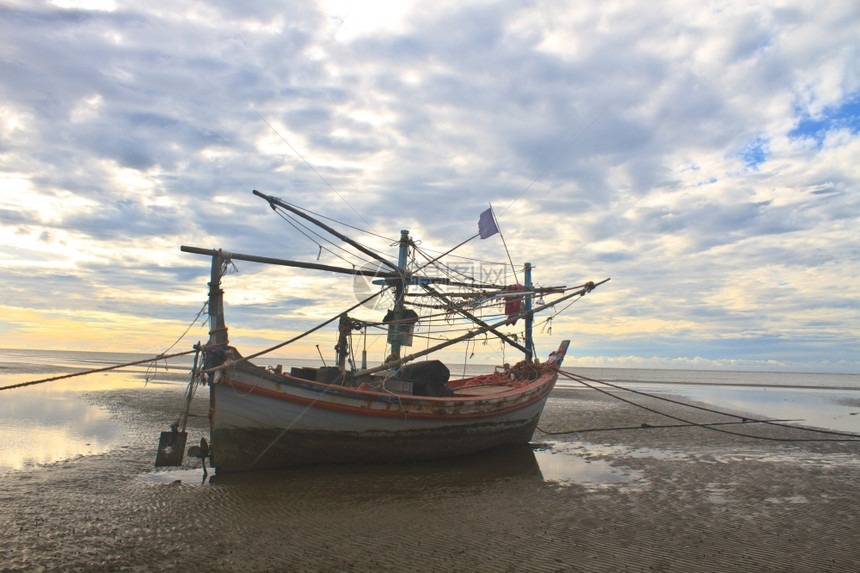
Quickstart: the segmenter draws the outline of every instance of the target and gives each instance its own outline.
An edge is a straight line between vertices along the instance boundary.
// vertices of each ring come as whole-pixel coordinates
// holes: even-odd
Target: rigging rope
[[[300,207],[290,202],[286,201],[284,202],[290,205],[296,207],[321,219],[324,219],[359,232],[365,234],[390,242],[394,242],[396,240],[373,231],[369,231],[349,224],[345,222],[333,218],[304,207]]]
[[[276,213],[279,216],[289,224],[297,231],[319,247],[320,251],[324,250],[354,267],[358,265],[348,260],[331,249],[323,245],[320,241],[324,241],[341,250],[351,255],[346,249],[335,244],[330,240],[324,237],[299,221],[295,219],[286,213],[279,209],[273,209]],[[310,236],[312,234],[321,239],[317,240]]]
[[[162,356],[173,348],[182,340],[197,321],[207,310],[208,306],[208,301],[203,303],[203,305],[195,317],[189,324],[177,340],[161,353]],[[153,379],[154,379],[158,371],[158,361],[152,361],[149,365],[145,374],[144,379],[147,383]]]
[[[373,229],[373,226],[362,217],[352,206],[307,160],[260,114],[261,113],[254,111],[258,116],[310,169],[357,215],[367,226]]]
[[[345,313],[347,313],[361,306],[390,289],[393,286],[388,286],[362,300],[348,309],[330,318],[309,330],[290,339],[250,355],[227,361],[220,365],[203,371],[208,372],[224,369],[241,362],[245,362],[260,356],[264,355],[288,345],[316,331],[340,318]]]
[[[579,132],[563,151],[556,156],[523,190],[518,196],[505,207],[501,214],[503,214],[513,206],[538,180],[542,178],[547,171],[552,167],[577,143],[606,112],[604,108],[586,127]]]
[[[428,260],[414,272],[418,272],[429,266],[431,266],[450,279],[457,275],[464,279],[475,281],[474,277],[472,277],[446,264],[440,263],[439,259],[444,256],[448,255],[451,251],[468,242],[468,240],[456,246],[447,252],[433,259],[432,257],[416,246],[414,250],[426,259]]]

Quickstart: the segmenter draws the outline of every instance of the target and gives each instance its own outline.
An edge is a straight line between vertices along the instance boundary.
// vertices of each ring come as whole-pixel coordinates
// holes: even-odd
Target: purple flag
[[[499,232],[499,230],[495,222],[492,210],[492,208],[489,208],[481,213],[478,224],[479,234],[481,239],[485,239]]]

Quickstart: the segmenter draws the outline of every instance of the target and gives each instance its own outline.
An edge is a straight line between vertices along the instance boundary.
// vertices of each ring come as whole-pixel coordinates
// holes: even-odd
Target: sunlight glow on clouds
[[[407,31],[406,24],[407,15],[413,10],[418,3],[407,0],[395,2],[373,2],[357,3],[350,0],[322,0],[321,5],[322,10],[335,20],[337,29],[336,38],[345,43],[370,35],[381,34],[399,34]]]
[[[159,347],[167,340],[162,336],[166,329],[181,333],[187,325],[176,322],[157,320],[145,320],[127,315],[92,311],[74,312],[52,310],[48,311],[35,311],[15,307],[1,306],[3,317],[0,321],[0,329],[5,339],[13,340],[22,348],[34,348],[38,346],[43,349],[60,350],[64,349],[93,350],[111,348],[118,352],[125,351],[159,353],[164,349]]]
[[[115,0],[51,0],[50,3],[60,8],[68,9],[83,10],[106,11],[111,12],[116,10],[117,6]]]
[[[72,108],[70,115],[70,120],[73,124],[78,123],[82,123],[94,120],[98,117],[98,110],[104,103],[103,97],[98,93],[92,96],[79,101],[76,106]]]

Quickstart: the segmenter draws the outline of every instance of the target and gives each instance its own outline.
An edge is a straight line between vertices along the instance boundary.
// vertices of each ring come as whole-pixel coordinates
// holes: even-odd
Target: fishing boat
[[[275,210],[321,229],[374,261],[372,268],[357,269],[186,246],[181,251],[211,257],[208,303],[210,333],[208,343],[197,346],[192,377],[180,418],[160,438],[156,466],[181,465],[188,435],[185,426],[195,386],[208,385],[210,436],[188,450],[221,472],[339,463],[398,462],[460,456],[494,448],[529,443],[570,344],[566,339],[542,361],[536,358],[532,331],[534,316],[565,301],[583,296],[607,280],[574,286],[538,287],[532,284],[531,264],[525,263],[523,284],[495,284],[446,272],[441,255],[417,264],[416,245],[406,230],[401,231],[396,262],[344,235],[307,211],[273,196],[253,191]],[[263,352],[245,356],[229,342],[221,281],[230,263],[241,261],[352,275],[373,287],[358,303],[301,335],[266,350],[279,349],[323,327],[337,322],[335,366],[282,368],[258,366],[252,361]],[[524,354],[521,362],[499,366],[481,375],[451,379],[449,367],[430,356],[445,348],[481,337],[493,336]],[[435,316],[455,317],[469,324],[467,331],[406,355],[419,325]],[[359,359],[352,350],[351,334],[371,327],[385,329],[387,358],[380,364],[368,367],[366,353]],[[362,320],[349,314],[378,300],[388,293],[391,306],[382,319]],[[478,237],[484,238],[499,231],[490,209],[480,216]],[[522,319],[525,329],[522,339],[506,330]],[[503,308],[493,319],[478,315],[481,308]]]

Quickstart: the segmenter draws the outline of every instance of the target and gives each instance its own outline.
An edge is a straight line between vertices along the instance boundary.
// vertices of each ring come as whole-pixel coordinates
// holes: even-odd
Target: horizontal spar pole
[[[313,263],[237,253],[214,249],[208,249],[190,246],[181,246],[180,251],[189,253],[210,256],[220,255],[229,259],[275,265],[324,271],[352,275],[367,276],[382,279],[388,283],[399,281],[403,278],[400,273],[366,269],[349,268]],[[411,284],[418,284],[422,281],[449,286],[458,286],[462,283],[455,283],[444,277],[422,277],[418,278],[407,276],[406,280]]]
[[[487,296],[499,298],[513,298],[551,294],[563,294],[567,287],[542,287],[518,291],[508,291],[503,287],[493,287],[489,284],[486,291],[458,292],[448,292],[442,293],[448,296],[465,297]],[[405,293],[406,296],[429,296],[423,293]],[[459,286],[459,283],[443,283],[449,286]],[[488,292],[488,290],[495,290],[499,292]],[[467,286],[477,286],[475,285],[464,285]]]
[[[302,268],[354,275],[370,276],[391,279],[400,279],[399,273],[393,273],[381,272],[374,270],[352,269],[327,265],[297,261],[288,260],[252,255],[188,246],[180,246],[182,252],[211,256],[220,255],[228,259],[291,267]]]

